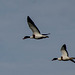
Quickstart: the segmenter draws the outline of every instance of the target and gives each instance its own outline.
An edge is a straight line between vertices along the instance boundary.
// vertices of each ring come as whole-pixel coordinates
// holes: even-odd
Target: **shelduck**
[[[56,60],[63,61],[69,61],[69,60],[75,63],[75,61],[72,59],[75,59],[75,57],[69,57],[68,51],[66,49],[66,44],[65,44],[61,47],[61,51],[62,55],[60,58],[53,58],[52,61]]]
[[[41,34],[39,30],[36,26],[34,22],[33,22],[29,16],[27,16],[27,22],[29,26],[30,29],[32,30],[33,34],[32,36],[25,36],[23,39],[23,40],[29,38],[34,39],[38,39],[49,38],[49,36],[46,36],[50,34],[51,33],[45,34]]]

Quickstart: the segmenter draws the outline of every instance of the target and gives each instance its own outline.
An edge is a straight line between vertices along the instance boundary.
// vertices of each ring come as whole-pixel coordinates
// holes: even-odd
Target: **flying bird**
[[[25,36],[23,39],[23,40],[28,38],[33,39],[38,39],[49,38],[49,36],[46,36],[50,34],[51,33],[45,34],[41,34],[39,30],[36,26],[34,22],[33,22],[29,16],[27,16],[27,22],[29,26],[30,29],[32,30],[33,34],[32,36]]]
[[[75,57],[69,57],[69,56],[68,52],[66,48],[66,44],[65,44],[61,47],[61,51],[62,55],[60,58],[53,58],[52,61],[56,60],[63,61],[69,61],[69,60],[75,63],[75,61],[72,59],[75,59]]]

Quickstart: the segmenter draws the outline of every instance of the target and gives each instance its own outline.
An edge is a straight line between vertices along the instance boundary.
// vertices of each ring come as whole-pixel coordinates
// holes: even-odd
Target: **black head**
[[[52,61],[59,59],[57,58],[53,58]]]
[[[29,36],[25,36],[23,39],[23,40],[31,37]]]

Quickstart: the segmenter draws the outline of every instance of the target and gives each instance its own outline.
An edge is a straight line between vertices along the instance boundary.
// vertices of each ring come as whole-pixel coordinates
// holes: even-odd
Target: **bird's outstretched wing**
[[[75,63],[75,61],[73,59],[69,60]]]
[[[39,29],[38,29],[34,23],[28,15],[27,17],[27,21],[29,26],[33,33],[33,34],[38,33],[40,33]]]
[[[65,57],[69,56],[68,51],[66,49],[66,44],[64,44],[61,48],[62,56]]]

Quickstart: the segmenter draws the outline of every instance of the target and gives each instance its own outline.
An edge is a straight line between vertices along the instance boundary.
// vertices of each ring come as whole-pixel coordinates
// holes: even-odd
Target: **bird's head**
[[[23,39],[23,40],[31,37],[29,36],[25,36]]]
[[[53,58],[52,61],[57,60],[59,59],[57,58]]]

